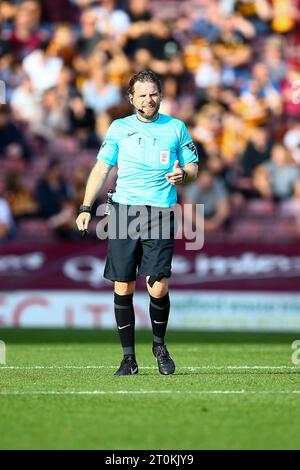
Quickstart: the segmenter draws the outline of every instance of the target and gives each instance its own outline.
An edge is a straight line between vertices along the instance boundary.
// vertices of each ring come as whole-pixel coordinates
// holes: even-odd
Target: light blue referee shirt
[[[147,205],[159,207],[170,207],[177,203],[177,196],[176,187],[167,181],[165,174],[172,172],[174,162],[178,160],[181,167],[198,161],[197,150],[193,143],[185,125],[182,121],[160,113],[155,122],[141,122],[134,113],[127,117],[113,121],[108,130],[107,134],[98,154],[97,159],[111,166],[118,165],[118,177],[113,200],[121,204],[130,205]]]

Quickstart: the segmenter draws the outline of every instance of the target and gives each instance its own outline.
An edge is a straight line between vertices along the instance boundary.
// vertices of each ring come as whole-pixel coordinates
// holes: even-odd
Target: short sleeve
[[[104,140],[101,146],[97,156],[97,160],[99,160],[109,165],[113,166],[117,165],[118,155],[118,150],[117,127],[114,121],[110,126],[108,130]]]
[[[179,160],[180,166],[184,166],[189,163],[197,163],[199,159],[198,158],[198,154],[196,146],[193,142],[186,127],[184,123],[182,121],[181,126],[180,133],[179,140],[180,138],[179,147]]]

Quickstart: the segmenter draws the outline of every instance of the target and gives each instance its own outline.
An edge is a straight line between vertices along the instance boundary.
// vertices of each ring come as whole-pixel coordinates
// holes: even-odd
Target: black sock
[[[152,325],[153,337],[153,345],[154,347],[159,345],[164,344],[164,339],[166,332],[169,314],[170,308],[169,292],[164,297],[160,298],[155,298],[150,295],[150,316]]]
[[[120,339],[123,350],[124,357],[132,356],[133,358],[135,355],[135,318],[133,304],[133,294],[125,295],[119,295],[115,293],[114,296],[114,302],[115,316],[119,334]]]

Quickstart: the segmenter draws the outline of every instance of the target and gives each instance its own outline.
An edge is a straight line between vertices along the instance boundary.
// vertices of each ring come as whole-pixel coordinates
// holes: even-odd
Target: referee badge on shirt
[[[169,164],[170,160],[170,151],[168,150],[164,150],[160,151],[160,162],[161,164],[165,164],[165,165]]]

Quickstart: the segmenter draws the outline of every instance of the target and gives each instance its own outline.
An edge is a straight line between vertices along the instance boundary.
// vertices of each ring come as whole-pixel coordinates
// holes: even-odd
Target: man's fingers
[[[167,178],[172,177],[177,177],[175,176],[179,177],[177,176],[181,177],[183,172],[182,171],[180,168],[174,168],[174,171],[171,173],[166,174],[166,176]]]
[[[182,172],[175,172],[177,173],[172,173],[166,174],[166,178],[168,179],[176,177],[177,178],[181,178],[182,174]]]
[[[82,221],[78,222],[77,223],[78,230],[82,231],[83,229],[84,231],[84,227]]]
[[[90,217],[85,215],[84,216],[80,214],[77,219],[76,222],[79,231],[86,230],[88,228],[88,224],[89,224]]]
[[[182,178],[181,175],[177,175],[169,177],[166,179],[172,184],[180,184],[182,182]]]

